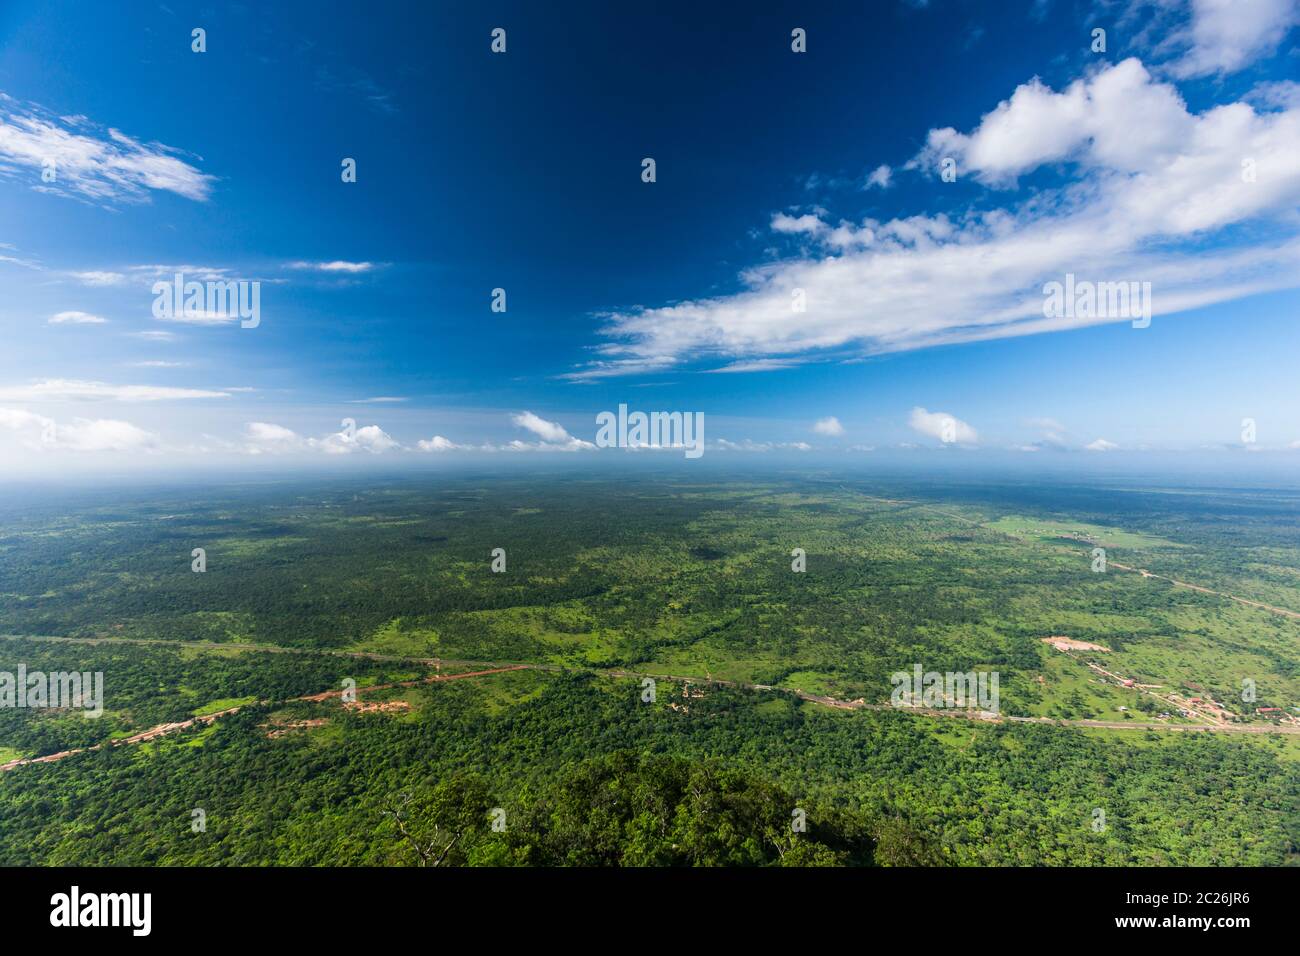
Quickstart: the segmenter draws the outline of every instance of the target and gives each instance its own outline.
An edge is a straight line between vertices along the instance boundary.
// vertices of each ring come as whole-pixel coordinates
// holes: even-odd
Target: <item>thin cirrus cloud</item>
[[[287,263],[286,268],[298,270],[305,270],[325,273],[346,274],[359,274],[374,271],[380,264],[365,261],[361,262],[353,262],[340,260],[316,262],[301,260]]]
[[[175,333],[164,330],[144,330],[126,333],[130,336],[156,342],[168,342],[176,340],[177,337]]]
[[[207,326],[227,324],[239,321],[241,317],[237,314],[218,310],[182,308],[163,316],[155,316],[158,320],[192,325]]]
[[[229,391],[141,385],[114,385],[101,382],[65,379],[49,379],[25,385],[0,386],[0,401],[34,402],[39,401],[105,401],[138,402],[201,399],[222,399],[231,397]]]
[[[76,325],[89,324],[104,324],[109,321],[102,316],[82,311],[63,311],[50,316],[47,324],[72,324]]]
[[[9,178],[28,177],[37,190],[102,203],[125,202],[132,203],[147,202],[151,191],[167,191],[195,201],[208,200],[215,177],[205,174],[182,158],[182,151],[160,143],[144,143],[114,128],[103,128],[81,116],[54,116],[33,103],[22,107],[12,98],[0,92],[0,174]]]
[[[768,358],[736,361],[721,367],[707,370],[711,373],[718,373],[729,374],[772,371],[791,368],[804,363],[802,359],[780,358]]]
[[[766,452],[781,451],[798,451],[802,452],[813,451],[812,446],[804,442],[756,442],[748,438],[737,442],[726,439],[719,439],[713,447],[720,451]]]
[[[97,270],[86,271],[69,273],[70,277],[86,285],[94,287],[113,286],[121,284],[126,281],[126,276],[120,272]]]
[[[1062,181],[1017,202],[952,214],[918,214],[888,221],[834,222],[822,211],[773,215],[770,228],[805,245],[798,256],[745,270],[740,293],[612,314],[594,359],[564,376],[576,381],[660,371],[691,361],[724,357],[739,362],[835,357],[846,351],[867,355],[1064,330],[1121,318],[1044,315],[1043,284],[1071,273],[1098,281],[1151,281],[1154,314],[1162,315],[1300,284],[1300,231],[1286,212],[1300,205],[1300,104],[1288,97],[1274,109],[1249,96],[1195,113],[1189,110],[1176,87],[1153,76],[1138,59],[1099,67],[1058,92],[1031,78],[966,132],[931,128],[921,151],[901,168],[939,190],[946,187],[937,177],[942,159],[954,159],[961,174],[987,187],[986,197],[1017,196],[1018,177],[1040,170],[1056,171]],[[795,317],[790,303],[801,291],[807,307]],[[1243,157],[1250,157],[1255,175],[1243,175]],[[1248,231],[1231,228],[1249,221],[1261,226]]]

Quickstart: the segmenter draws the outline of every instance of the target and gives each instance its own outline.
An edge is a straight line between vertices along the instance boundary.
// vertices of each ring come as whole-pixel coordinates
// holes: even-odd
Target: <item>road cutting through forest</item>
[[[0,772],[8,771],[27,764],[54,762],[81,753],[99,750],[106,746],[117,746],[144,742],[195,726],[209,724],[221,717],[232,715],[245,707],[269,704],[270,700],[260,700],[252,703],[231,707],[211,714],[194,717],[184,721],[164,723],[134,735],[85,748],[76,748],[34,758],[18,758],[0,766]],[[359,699],[362,689],[368,692],[435,683],[499,673],[515,670],[526,669],[526,665],[509,665],[484,670],[446,675],[439,674],[426,678],[385,684],[355,689]],[[318,702],[342,696],[350,691],[339,689],[288,699],[284,703],[299,701]]]
[[[1300,725],[1252,724],[1181,724],[1003,715],[973,710],[914,707],[897,707],[889,703],[869,703],[862,699],[844,700],[796,689],[718,678],[631,671],[623,669],[596,670],[552,664],[477,661],[406,657],[324,649],[293,649],[270,646],[235,645],[206,642],[179,642],[149,639],[77,638],[0,635],[0,639],[95,644],[116,642],[211,649],[237,647],[259,651],[333,655],[432,666],[470,666],[482,669],[454,674],[436,674],[431,677],[358,688],[357,693],[409,687],[522,670],[600,675],[617,679],[648,679],[677,683],[710,685],[788,694],[805,701],[842,710],[903,710],[919,716],[967,720],[985,723],[1032,723],[1114,730],[1300,734]],[[28,764],[51,763],[77,754],[114,746],[145,742],[199,725],[207,725],[247,707],[273,703],[266,699],[182,721],[162,724],[136,734],[107,743],[36,757],[15,759],[0,766],[0,773]],[[318,702],[341,697],[346,691],[338,689],[292,698],[282,703],[298,701]]]

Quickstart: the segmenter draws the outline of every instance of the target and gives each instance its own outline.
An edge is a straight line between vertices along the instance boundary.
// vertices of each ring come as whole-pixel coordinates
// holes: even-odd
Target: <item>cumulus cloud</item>
[[[891,185],[892,175],[892,170],[890,166],[882,164],[874,169],[868,176],[864,188],[877,188],[886,189]]]
[[[117,452],[156,450],[160,444],[159,437],[126,421],[111,419],[95,419],[75,418],[69,423],[60,423],[50,418],[24,410],[0,408],[0,427],[12,434],[23,448],[30,451]]]
[[[245,424],[245,450],[253,454],[298,451],[306,446],[304,439],[292,430],[277,424],[261,422],[251,422]]]
[[[464,446],[459,445],[440,435],[435,435],[430,439],[417,441],[417,447],[420,451],[427,452],[445,452],[459,450]]]
[[[48,320],[48,324],[103,324],[109,321],[101,316],[81,311],[65,311],[52,315]]]
[[[360,451],[376,454],[398,449],[402,446],[377,425],[369,425],[353,430],[344,430],[328,436],[315,444],[326,452],[332,454],[345,454]]]
[[[1189,77],[1236,72],[1260,57],[1274,52],[1292,27],[1300,22],[1300,4],[1295,0],[1193,0],[1191,7],[1191,24],[1182,39],[1191,44],[1186,53],[1169,67],[1174,76]]]
[[[1102,452],[1116,450],[1121,446],[1103,438],[1098,438],[1084,446],[1086,451]]]
[[[402,449],[401,444],[376,425],[369,425],[358,428],[350,419],[344,422],[341,430],[318,439],[302,436],[288,428],[274,423],[258,422],[245,423],[244,450],[251,454],[315,452],[337,455],[361,452],[376,454]]]
[[[0,175],[30,178],[41,191],[72,196],[101,203],[148,201],[150,191],[168,191],[192,200],[203,201],[209,197],[214,177],[203,173],[181,158],[181,151],[159,143],[143,143],[118,130],[96,126],[83,117],[56,117],[35,106],[19,108],[11,98],[0,99]],[[41,174],[52,169],[53,179]]]
[[[813,431],[819,434],[829,436],[838,436],[844,434],[844,428],[835,415],[816,421],[812,427]]]
[[[1175,87],[1153,77],[1138,59],[1099,68],[1059,92],[1031,79],[968,131],[932,129],[921,152],[909,165],[915,175],[932,175],[945,155],[957,159],[959,172],[997,190],[1011,190],[1022,175],[1049,166],[1059,178],[1008,206],[835,225],[815,214],[773,216],[772,229],[814,243],[813,251],[746,269],[738,293],[616,313],[608,318],[595,359],[568,376],[578,380],[663,370],[683,362],[724,357],[737,361],[796,356],[826,358],[887,353],[939,345],[1049,332],[1122,319],[1114,316],[1045,315],[1043,285],[1068,273],[1096,281],[1149,281],[1157,316],[1300,284],[1300,235],[1293,212],[1300,203],[1300,107],[1258,111],[1243,100],[1191,113]],[[792,316],[792,292],[805,290],[807,311]],[[1252,159],[1256,176],[1243,176],[1243,158]],[[1252,230],[1232,228],[1248,222],[1260,224]]]
[[[517,426],[523,428],[536,434],[545,441],[552,442],[564,442],[572,439],[569,434],[560,424],[544,420],[528,410],[512,416],[512,422]]]
[[[978,443],[978,432],[967,423],[946,412],[931,412],[920,406],[912,408],[908,421],[909,427],[921,434],[949,443],[972,445]]]
[[[775,213],[771,220],[771,227],[774,232],[790,234],[815,234],[824,231],[828,226],[817,216],[810,213],[795,217],[782,213]]]
[[[512,441],[502,446],[498,450],[520,452],[566,452],[592,450],[596,447],[593,443],[573,437],[561,426],[557,423],[545,420],[529,411],[511,415],[511,420],[516,426],[527,430],[538,436],[541,440],[536,442]]]

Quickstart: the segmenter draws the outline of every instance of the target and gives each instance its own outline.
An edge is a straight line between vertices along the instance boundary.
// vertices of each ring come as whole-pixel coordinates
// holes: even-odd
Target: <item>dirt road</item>
[[[219,718],[239,712],[243,707],[271,703],[266,700],[260,700],[251,705],[239,705],[215,713],[192,718],[184,721],[165,723],[128,737],[89,747],[72,749],[40,757],[16,759],[0,766],[0,772],[8,771],[20,766],[33,763],[50,763],[77,754],[101,749],[105,746],[117,746],[148,741],[198,725],[211,723]],[[362,691],[368,692],[442,682],[524,669],[528,665],[508,665],[485,670],[443,675],[436,675],[421,679],[357,688],[358,701]],[[348,691],[339,689],[293,698],[285,702],[302,701],[318,702],[341,696]]]

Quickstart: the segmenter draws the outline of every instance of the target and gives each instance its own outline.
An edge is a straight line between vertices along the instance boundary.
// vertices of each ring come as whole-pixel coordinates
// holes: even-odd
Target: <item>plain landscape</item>
[[[178,488],[8,509],[0,542],[0,670],[103,672],[104,715],[22,708],[0,711],[0,849],[7,864],[1217,864],[1294,863],[1300,834],[1300,540],[1294,489],[1145,487],[1120,482],[903,480],[827,474],[806,478],[433,477],[248,483],[197,493]],[[936,672],[998,672],[1000,712],[891,706],[891,675],[918,665]],[[793,810],[806,814],[807,831],[791,833]],[[208,565],[195,574],[190,553],[201,546]]]

